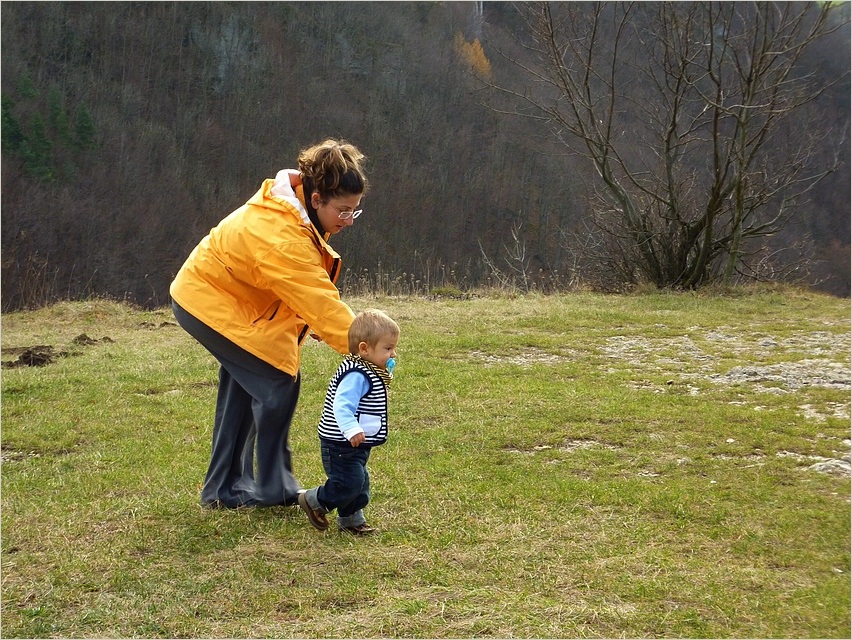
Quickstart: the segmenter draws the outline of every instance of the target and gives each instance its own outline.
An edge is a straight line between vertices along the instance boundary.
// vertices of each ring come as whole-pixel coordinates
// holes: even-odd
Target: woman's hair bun
[[[329,139],[301,151],[298,158],[298,167],[301,174],[309,179],[315,191],[319,194],[323,201],[343,195],[362,194],[366,192],[368,184],[362,165],[366,157],[353,145],[343,140]]]

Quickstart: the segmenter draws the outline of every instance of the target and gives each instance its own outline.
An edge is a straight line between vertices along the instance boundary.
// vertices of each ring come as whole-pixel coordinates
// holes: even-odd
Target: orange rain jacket
[[[340,257],[327,243],[328,233],[323,238],[308,217],[302,185],[292,188],[290,180],[293,170],[283,170],[273,179],[266,179],[259,190],[248,202],[221,221],[193,250],[171,284],[170,295],[180,306],[208,326],[244,349],[288,374],[297,375],[300,362],[300,345],[310,329],[340,354],[348,353],[348,331],[354,317],[352,310],[341,300],[335,284],[340,271]]]

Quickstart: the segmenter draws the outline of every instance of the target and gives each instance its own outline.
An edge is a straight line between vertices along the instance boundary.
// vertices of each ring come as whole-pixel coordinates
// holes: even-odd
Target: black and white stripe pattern
[[[355,415],[365,432],[365,445],[374,446],[384,443],[387,438],[388,397],[386,384],[376,372],[359,358],[346,357],[332,377],[326,396],[318,429],[320,438],[337,442],[347,442],[334,417],[333,404],[339,383],[344,376],[361,373],[367,377],[370,387],[366,395],[362,397]]]

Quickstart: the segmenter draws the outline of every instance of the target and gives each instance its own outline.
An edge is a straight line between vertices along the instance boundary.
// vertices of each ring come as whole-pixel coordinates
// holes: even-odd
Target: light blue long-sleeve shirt
[[[358,372],[353,372],[353,374],[345,375],[338,384],[333,403],[333,411],[335,419],[344,437],[349,441],[354,435],[364,432],[355,416],[361,399],[367,394],[370,388],[369,381],[365,374]]]

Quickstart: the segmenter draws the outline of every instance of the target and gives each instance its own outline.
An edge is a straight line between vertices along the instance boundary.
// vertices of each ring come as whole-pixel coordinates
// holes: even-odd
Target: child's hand
[[[351,445],[356,448],[365,441],[365,436],[363,432],[354,435],[350,440]]]

